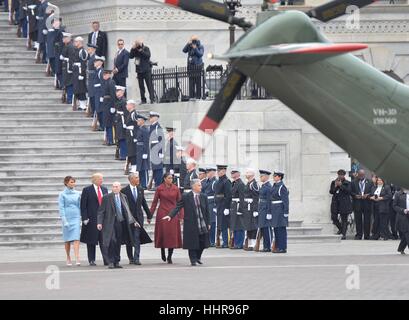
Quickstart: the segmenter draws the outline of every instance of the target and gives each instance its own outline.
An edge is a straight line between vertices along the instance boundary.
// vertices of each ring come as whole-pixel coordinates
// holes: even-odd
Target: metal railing
[[[205,68],[201,67],[194,68],[190,67],[158,68],[154,68],[152,72],[152,79],[157,98],[160,103],[180,102],[200,99],[207,100],[213,100],[221,88],[226,78],[228,70],[221,65],[211,65]],[[261,99],[269,99],[273,98],[265,89],[257,84],[250,80],[246,82],[237,98],[238,100]]]

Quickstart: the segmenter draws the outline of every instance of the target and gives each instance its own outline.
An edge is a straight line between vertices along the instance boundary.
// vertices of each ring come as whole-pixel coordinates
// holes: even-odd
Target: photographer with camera
[[[149,47],[145,46],[142,39],[135,41],[130,53],[129,59],[135,59],[135,63],[138,81],[140,90],[141,98],[141,104],[146,104],[147,100],[145,94],[145,82],[148,89],[149,94],[151,103],[155,103],[155,97],[152,79],[152,63],[150,60],[151,56],[151,52]]]
[[[202,99],[202,75],[204,67],[203,59],[204,51],[204,47],[201,43],[197,36],[192,36],[189,42],[185,46],[183,50],[184,53],[188,53],[188,61],[187,66],[189,78],[189,95],[191,99]]]
[[[346,236],[348,220],[348,216],[352,213],[351,188],[351,183],[345,178],[346,174],[346,171],[341,169],[337,172],[338,176],[336,180],[332,181],[330,188],[330,194],[332,194],[331,211],[331,218],[334,224],[338,229],[338,234],[341,235],[342,233],[342,240],[346,240]],[[340,223],[339,217],[340,215],[341,221]]]

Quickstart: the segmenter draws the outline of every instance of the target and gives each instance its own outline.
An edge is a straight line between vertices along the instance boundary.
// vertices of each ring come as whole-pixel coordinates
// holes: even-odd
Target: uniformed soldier
[[[246,231],[245,218],[246,204],[244,200],[245,198],[245,185],[241,178],[241,174],[239,170],[235,169],[231,171],[231,176],[233,181],[232,186],[232,201],[230,209],[230,229],[233,234],[233,240],[234,241],[230,240],[231,243],[230,248],[233,249],[243,249],[245,238],[245,229]]]
[[[116,111],[115,107],[116,91],[116,86],[114,81],[112,78],[112,70],[103,70],[103,81],[102,85],[103,91],[103,103],[102,107],[105,131],[105,140],[104,144],[108,146],[114,145],[113,136],[113,127],[114,115]]]
[[[217,210],[217,228],[216,243],[216,247],[221,248],[228,248],[229,242],[229,219],[230,209],[232,197],[232,188],[230,180],[226,176],[227,165],[218,165],[217,167],[218,175],[219,179],[215,185],[215,202]],[[220,247],[220,232],[222,235],[223,244]]]
[[[273,253],[287,253],[287,228],[289,224],[289,193],[286,187],[283,182],[284,177],[284,173],[278,171],[273,174],[274,184],[272,190],[272,210],[273,222],[275,238],[275,243]]]
[[[187,166],[184,153],[185,151],[184,147],[176,145],[178,146],[175,147],[176,151],[176,157],[175,161],[173,165],[173,170],[175,179],[175,183],[179,188],[180,192],[183,193],[184,191],[184,182],[186,178],[187,174]]]
[[[165,170],[171,174],[174,175],[175,171],[174,170],[175,161],[177,160],[176,153],[177,153],[176,146],[177,148],[177,143],[174,138],[174,133],[175,135],[176,128],[170,127],[166,127],[167,134],[166,137],[167,142],[166,144],[164,162]]]
[[[136,102],[133,100],[128,100],[126,105],[127,113],[124,118],[125,118],[126,132],[126,138],[127,150],[128,154],[127,161],[125,168],[125,175],[129,175],[130,171],[136,173],[136,145],[135,141],[134,131],[136,124],[135,122],[136,118],[136,114],[137,114],[135,110],[136,106]],[[132,168],[129,171],[129,165]]]
[[[29,49],[33,49],[34,45],[34,44],[37,40],[37,21],[36,17],[37,5],[40,2],[37,0],[28,0],[27,3],[28,11],[27,9],[28,23],[28,35],[27,48]]]
[[[37,25],[37,41],[39,44],[37,51],[37,57],[36,62],[38,63],[42,62],[44,64],[48,63],[47,62],[46,49],[46,33],[47,29],[46,25],[47,13],[48,1],[46,0],[41,0],[41,3],[38,5],[36,13]]]
[[[245,210],[244,214],[245,218],[245,226],[247,233],[244,249],[247,251],[253,251],[255,247],[256,243],[258,226],[258,216],[259,194],[260,188],[255,178],[256,171],[250,168],[246,170],[246,174],[247,184],[245,188],[245,193],[244,197],[245,205]]]
[[[191,190],[191,181],[195,179],[198,179],[198,175],[196,171],[197,163],[194,159],[190,158],[189,157],[186,161],[186,169],[187,171],[183,181],[183,188],[184,192],[190,192]]]
[[[119,152],[117,160],[126,161],[127,155],[128,155],[126,138],[127,134],[127,128],[126,124],[125,119],[128,115],[128,111],[126,107],[127,103],[125,95],[126,88],[121,86],[116,86],[116,93],[115,108],[114,121],[115,139]]]
[[[266,170],[260,170],[260,180],[262,184],[260,189],[259,196],[259,206],[258,210],[259,214],[258,221],[258,227],[260,230],[263,240],[263,252],[272,252],[272,244],[273,238],[272,227],[273,223],[271,210],[272,204],[272,186],[269,180],[270,180],[271,172]]]
[[[66,101],[66,103],[71,105],[73,101],[73,68],[72,63],[74,59],[75,49],[72,43],[72,34],[68,33],[63,33],[63,38],[64,46],[62,52],[60,56],[60,61],[62,61],[63,81],[64,87],[64,91],[63,95],[66,95],[66,99],[62,99]]]
[[[65,28],[61,25],[61,19],[55,23],[54,30],[55,28],[53,47],[54,45],[54,61],[55,83],[55,87],[62,90],[64,87],[62,77],[63,79],[62,72],[62,62],[59,57],[61,56],[64,45],[63,38],[63,33],[65,32]]]
[[[142,115],[138,114],[136,117],[137,125],[134,130],[134,141],[136,144],[136,169],[139,173],[140,180],[141,186],[145,189],[147,189],[149,169],[149,129],[145,127],[145,122],[148,119]]]
[[[89,102],[88,105],[88,114],[89,116],[93,116],[95,112],[95,90],[94,85],[96,73],[96,69],[94,64],[95,62],[96,52],[97,46],[92,44],[87,44],[88,59],[87,64],[87,89]]]
[[[73,102],[74,111],[76,107],[76,103],[75,99],[79,101],[79,105],[78,110],[82,111],[86,111],[87,107],[87,99],[86,95],[87,91],[87,82],[86,78],[87,66],[88,54],[84,47],[84,41],[82,37],[77,37],[74,41],[74,45],[76,49],[74,57],[73,66],[73,90],[75,97]]]
[[[52,28],[45,30],[47,32],[46,37],[46,49],[49,67],[50,67],[50,74],[46,74],[50,76],[55,76],[56,72],[56,57],[59,57],[58,52],[56,52],[55,48],[56,39],[58,34],[60,30],[61,22],[59,19],[54,19],[52,23]]]
[[[207,180],[207,172],[206,168],[202,167],[199,167],[198,172],[198,177],[201,182],[202,186],[202,193],[205,188],[206,188]]]
[[[149,130],[150,152],[150,160],[152,172],[152,178],[155,184],[155,189],[161,185],[163,177],[164,161],[164,153],[165,149],[164,142],[165,142],[164,135],[164,131],[159,122],[160,114],[156,112],[152,111],[149,116],[150,126]]]
[[[210,221],[211,221],[211,227],[209,235],[210,237],[210,246],[215,248],[216,238],[216,223],[217,211],[215,203],[215,185],[217,181],[216,176],[216,172],[217,168],[210,166],[206,170],[206,174],[207,176],[203,185],[202,189],[202,193],[206,195],[208,200]]]
[[[98,118],[99,126],[98,131],[105,131],[103,115],[103,111],[104,93],[102,85],[103,83],[103,65],[105,61],[105,57],[95,56],[94,67],[95,65],[94,86],[94,92],[95,108],[94,121]]]

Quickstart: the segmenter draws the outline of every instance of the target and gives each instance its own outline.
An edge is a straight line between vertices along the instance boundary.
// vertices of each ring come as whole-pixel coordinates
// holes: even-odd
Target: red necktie
[[[102,199],[103,197],[101,192],[101,188],[99,186],[98,189],[98,193],[97,193],[99,205],[103,204],[102,203]]]

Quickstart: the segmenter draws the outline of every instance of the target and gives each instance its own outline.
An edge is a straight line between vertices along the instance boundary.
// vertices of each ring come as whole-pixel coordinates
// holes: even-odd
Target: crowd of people
[[[162,178],[162,182],[156,190],[152,204],[148,206],[144,189],[138,172],[129,174],[129,185],[123,188],[119,182],[112,183],[112,193],[103,185],[103,175],[99,173],[93,174],[92,183],[80,192],[75,190],[76,181],[74,177],[68,176],[64,179],[65,189],[59,196],[59,205],[68,266],[72,266],[71,247],[73,244],[76,264],[81,265],[79,253],[80,242],[87,244],[88,261],[90,266],[96,266],[96,246],[99,245],[104,263],[110,269],[121,268],[121,246],[125,245],[130,264],[141,265],[140,259],[141,245],[153,242],[144,228],[144,212],[149,225],[155,217],[154,247],[161,250],[161,259],[171,265],[174,250],[181,248],[188,250],[191,266],[203,265],[202,258],[203,251],[210,247],[262,252],[287,253],[287,229],[289,222],[289,193],[283,182],[284,176],[283,172],[275,172],[273,176],[274,184],[270,182],[272,173],[266,170],[259,170],[261,185],[256,181],[256,171],[248,168],[245,174],[247,184],[242,180],[240,170],[231,169],[231,180],[227,176],[227,165],[197,169],[195,160],[189,159],[183,181],[178,180],[173,170],[167,171]]]
[[[409,242],[409,190],[404,189],[392,184],[387,184],[383,178],[374,175],[368,180],[365,170],[361,169],[353,177],[352,182],[346,180],[346,170],[339,170],[337,179],[331,182],[330,193],[332,195],[331,212],[331,216],[333,223],[338,229],[338,234],[342,236],[342,240],[346,239],[349,217],[353,211],[354,217],[354,224],[356,231],[355,240],[385,240],[392,239],[396,240],[401,239],[398,251],[404,255],[405,249]]]

